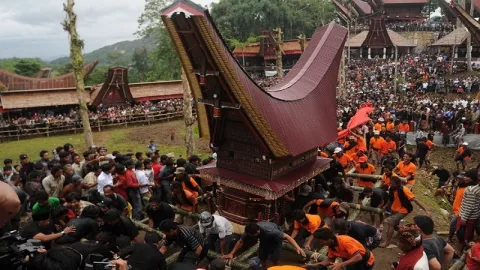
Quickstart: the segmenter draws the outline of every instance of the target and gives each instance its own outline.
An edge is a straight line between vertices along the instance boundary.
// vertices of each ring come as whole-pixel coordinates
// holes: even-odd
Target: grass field
[[[176,157],[185,157],[186,151],[184,144],[184,140],[185,132],[183,120],[125,128],[117,128],[99,132],[93,132],[95,146],[106,146],[110,154],[114,150],[120,151],[123,154],[128,153],[143,152],[147,151],[147,145],[151,138],[155,140],[159,149],[161,154],[171,153],[175,153]],[[32,162],[39,159],[39,151],[46,150],[50,152],[58,146],[62,146],[66,143],[71,143],[80,155],[86,149],[83,134],[71,134],[67,135],[26,139],[0,143],[0,160],[10,158],[14,160],[14,164],[18,164],[18,159],[20,154],[27,154]],[[208,157],[211,152],[208,147],[208,141],[198,138],[198,128],[195,127],[194,131],[195,137],[196,154],[204,158]],[[175,140],[171,142],[170,135],[170,130],[175,130]]]

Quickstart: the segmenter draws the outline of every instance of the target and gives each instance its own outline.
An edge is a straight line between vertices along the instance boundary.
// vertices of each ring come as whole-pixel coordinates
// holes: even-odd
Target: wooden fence
[[[72,133],[83,132],[81,121],[64,121],[48,124],[37,124],[32,126],[26,125],[22,125],[16,126],[14,130],[10,127],[0,128],[0,142],[7,141],[14,139],[18,140],[28,138],[45,136],[47,137],[61,133]],[[178,119],[183,117],[183,111],[170,113],[154,112],[146,114],[136,114],[128,115],[112,118],[107,117],[95,119],[90,119],[90,124],[93,131],[97,131],[99,132],[110,127],[114,127],[123,126],[145,124],[150,125],[151,123],[162,122],[167,122],[174,119]]]

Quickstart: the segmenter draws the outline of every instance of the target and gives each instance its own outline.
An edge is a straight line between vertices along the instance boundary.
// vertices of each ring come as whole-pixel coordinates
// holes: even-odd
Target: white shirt
[[[218,234],[220,239],[224,239],[226,235],[230,235],[233,234],[233,227],[231,223],[225,218],[221,216],[215,215],[213,215],[214,219],[212,226],[209,228],[205,228],[198,222],[200,234]]]
[[[429,262],[427,256],[425,252],[423,252],[423,256],[418,260],[414,267],[414,270],[424,270],[429,269]]]
[[[145,185],[149,184],[149,180],[144,171],[145,170],[137,170],[135,171],[136,177],[140,185]],[[141,194],[143,194],[149,192],[149,191],[148,187],[140,187],[139,190]]]
[[[144,171],[146,176],[148,179],[149,183],[153,185],[154,184],[154,180],[153,169],[145,169]]]
[[[111,174],[107,174],[102,171],[98,177],[97,179],[98,185],[97,184],[97,189],[100,194],[103,194],[103,190],[104,186],[108,185],[112,185],[113,187],[113,178]]]

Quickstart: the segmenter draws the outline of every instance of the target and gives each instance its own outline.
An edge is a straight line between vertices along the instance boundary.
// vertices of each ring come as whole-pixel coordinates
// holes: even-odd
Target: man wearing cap
[[[380,151],[381,147],[385,140],[381,137],[380,136],[380,131],[376,130],[374,132],[374,137],[371,138],[369,143],[370,145],[370,154],[371,158],[374,163],[374,164],[378,164],[380,160]]]
[[[354,165],[353,161],[351,157],[343,153],[343,151],[340,147],[336,147],[334,151],[334,157],[342,166],[344,170],[353,166]]]
[[[207,243],[208,247],[212,250],[220,251],[222,255],[228,254],[230,251],[230,244],[233,239],[233,225],[226,218],[217,215],[213,215],[206,211],[205,211],[200,214],[200,220],[198,223],[200,233],[205,237],[206,235]],[[215,244],[218,239],[220,240],[220,249],[215,248]]]
[[[305,230],[304,234],[302,236],[302,242],[304,242],[304,238],[308,237],[304,245],[305,250],[311,250],[311,243],[315,237],[313,235],[315,231],[322,227],[328,227],[319,215],[313,215],[307,214],[302,210],[296,209],[298,210],[294,210],[292,215],[294,220],[294,230],[292,231],[291,238],[294,239],[296,238],[301,227]]]
[[[459,170],[460,164],[462,165],[462,170],[465,170],[466,165],[469,160],[470,160],[472,155],[471,151],[468,147],[468,143],[467,142],[463,142],[459,147],[456,153],[455,158],[457,170]]]
[[[198,196],[203,194],[203,190],[201,188],[193,178],[189,177],[189,175],[185,173],[185,168],[183,167],[177,167],[175,173],[174,172],[175,175],[174,182],[179,182],[182,184],[182,188],[190,192],[197,198]]]
[[[376,169],[373,165],[368,163],[368,159],[366,156],[362,156],[359,160],[359,164],[356,165],[356,173],[361,174],[372,175],[376,173]],[[374,183],[377,180],[373,180],[359,177],[358,179],[357,177],[357,185],[361,187],[374,187]]]
[[[359,162],[359,159],[364,156],[367,157],[365,154],[366,150],[367,149],[363,147],[359,147],[358,146],[357,151],[354,155],[350,156],[355,163],[356,164],[360,163]]]

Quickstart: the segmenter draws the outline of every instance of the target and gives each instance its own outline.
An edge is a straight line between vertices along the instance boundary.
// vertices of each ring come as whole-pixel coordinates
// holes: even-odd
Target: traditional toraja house
[[[237,223],[244,224],[253,219],[272,219],[281,208],[282,196],[328,168],[330,159],[317,158],[317,148],[336,139],[335,127],[336,89],[339,67],[347,32],[345,28],[332,23],[318,29],[310,41],[309,45],[297,63],[280,84],[269,90],[262,89],[252,80],[230,52],[212,20],[208,11],[188,0],[179,0],[162,11],[162,19],[179,54],[196,102],[201,133],[210,137],[210,146],[217,151],[217,163],[200,168],[200,177],[218,183],[221,187],[218,202],[222,215]]]
[[[395,58],[395,46],[399,54],[409,53],[416,45],[401,35],[391,30],[387,30],[384,26],[383,28],[376,30],[363,31],[357,35],[351,38],[346,42],[345,47],[350,50],[352,57],[373,58],[377,57],[386,59],[387,58]]]
[[[444,37],[431,44],[430,46],[434,51],[438,53],[443,52],[448,52],[448,56],[452,56],[452,48],[453,50],[453,57],[456,59],[462,58],[466,58],[467,47],[466,44],[469,33],[465,27],[461,27],[456,29]],[[476,40],[472,40],[472,57],[476,58],[480,57],[480,44]]]
[[[37,109],[48,109],[67,110],[70,106],[78,104],[78,99],[72,73],[53,78],[47,78],[41,79],[22,76],[5,71],[0,71],[0,85],[4,85],[5,89],[2,89],[0,93],[1,103],[0,112],[3,113],[29,111],[34,111]],[[108,70],[107,76],[103,84],[86,87],[85,98],[88,104],[97,106],[101,104],[106,105],[114,105],[131,104],[137,102],[177,98],[183,98],[183,90],[181,81],[162,81],[142,83],[128,83],[128,69],[123,67],[113,67]],[[86,66],[84,70],[86,76],[92,71],[96,64],[96,61]]]
[[[388,22],[393,21],[402,21],[423,20],[427,18],[426,14],[422,13],[424,6],[428,4],[430,0],[377,0],[376,2],[379,7],[383,5],[384,15],[385,18]],[[378,3],[382,1],[384,3]]]
[[[264,31],[261,36],[260,42],[249,44],[243,47],[239,46],[236,47],[233,52],[234,55],[245,70],[251,74],[262,76],[272,76],[276,74],[276,54],[275,47],[272,36],[268,31]],[[309,39],[305,39],[305,44],[301,44],[302,40],[288,40],[281,43],[283,68],[285,71],[289,71],[293,67],[308,44]]]

